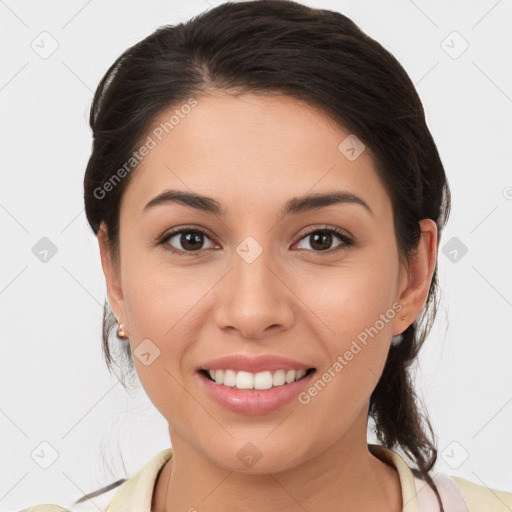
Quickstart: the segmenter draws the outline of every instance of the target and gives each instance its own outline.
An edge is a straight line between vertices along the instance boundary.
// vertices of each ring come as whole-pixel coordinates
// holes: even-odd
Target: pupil
[[[329,248],[331,244],[332,234],[330,233],[324,233],[320,234],[316,232],[313,236],[313,243],[311,244],[314,249],[315,249],[314,244],[316,244],[317,243],[319,239],[324,242],[327,242],[323,244],[322,243],[320,248],[317,247],[316,249],[327,249]]]
[[[196,250],[200,248],[202,240],[201,241],[202,234],[197,232],[190,232],[186,234],[182,234],[181,240],[182,246],[186,249],[192,250]],[[194,242],[197,242],[198,245],[193,245]]]

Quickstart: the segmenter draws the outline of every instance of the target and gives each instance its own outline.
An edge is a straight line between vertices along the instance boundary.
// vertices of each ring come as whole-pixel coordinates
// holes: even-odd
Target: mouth
[[[253,360],[251,364],[232,357],[209,362],[200,368],[196,372],[206,394],[218,404],[227,410],[238,414],[249,415],[260,415],[271,414],[285,406],[292,404],[306,387],[310,385],[317,369],[306,364],[272,356],[265,359]]]
[[[198,372],[208,380],[220,386],[242,390],[255,391],[262,391],[287,386],[304,379],[316,371],[316,368],[300,369],[280,369],[272,371],[268,370],[255,373],[244,371],[238,371],[228,368],[226,369],[199,369]]]

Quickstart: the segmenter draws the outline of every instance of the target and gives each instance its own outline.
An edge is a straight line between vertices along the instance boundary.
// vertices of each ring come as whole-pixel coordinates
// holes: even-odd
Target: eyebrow
[[[368,204],[360,197],[352,193],[345,191],[333,191],[328,193],[312,193],[290,199],[285,204],[281,212],[282,216],[297,214],[325,207],[336,204],[348,204],[359,205],[365,208],[370,215],[374,217],[374,213]],[[144,208],[143,213],[159,205],[173,203],[177,203],[219,216],[224,216],[225,212],[219,202],[212,198],[195,193],[177,190],[167,189],[147,203]]]

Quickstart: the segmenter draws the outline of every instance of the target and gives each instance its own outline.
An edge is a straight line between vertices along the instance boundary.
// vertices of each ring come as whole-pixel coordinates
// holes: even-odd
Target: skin
[[[127,331],[132,352],[147,338],[159,348],[160,356],[147,366],[134,356],[135,367],[146,393],[167,421],[174,455],[159,474],[153,497],[153,511],[197,509],[202,512],[243,509],[249,511],[402,510],[401,486],[395,470],[368,452],[367,437],[369,398],[383,370],[392,336],[403,332],[415,319],[425,303],[437,256],[437,229],[432,219],[421,220],[421,241],[407,268],[399,262],[390,200],[376,173],[368,150],[351,162],[337,148],[350,133],[312,106],[290,97],[248,94],[236,97],[217,91],[197,98],[199,104],[145,157],[133,175],[123,197],[120,212],[120,264],[116,266],[106,240],[107,225],[97,234],[111,309]],[[304,406],[295,400],[274,412],[258,416],[241,415],[222,408],[204,391],[195,368],[205,361],[229,354],[276,354],[307,363],[321,375],[366,327],[372,326],[396,302],[403,307],[315,398]],[[355,204],[338,204],[282,218],[279,213],[284,203],[293,196],[346,189],[364,199],[374,212],[374,217]],[[227,211],[224,219],[177,203],[162,205],[143,213],[144,205],[168,187],[213,196]],[[155,243],[169,229],[187,225],[211,231],[197,250],[181,256]],[[304,233],[327,226],[343,228],[358,245],[335,250],[344,244],[335,234],[324,250]],[[235,250],[246,236],[252,236],[264,250],[250,265]],[[249,441],[263,454],[253,467],[246,467],[236,454]],[[184,250],[178,235],[168,241],[166,246]],[[168,119],[175,107],[155,119],[155,124]]]

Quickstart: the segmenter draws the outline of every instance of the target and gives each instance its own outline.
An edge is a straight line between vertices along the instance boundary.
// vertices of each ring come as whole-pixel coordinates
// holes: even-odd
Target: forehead
[[[221,92],[195,97],[195,106],[184,108],[186,101],[163,111],[154,121],[146,136],[152,139],[152,147],[140,161],[125,192],[122,204],[129,204],[131,212],[141,213],[147,202],[167,188],[185,190],[215,197],[223,204],[244,207],[280,208],[288,197],[332,190],[346,190],[362,197],[370,204],[377,215],[389,208],[389,200],[375,171],[369,150],[363,150],[357,158],[349,159],[344,151],[353,136],[323,112],[304,102],[287,96],[247,94],[237,97]]]

